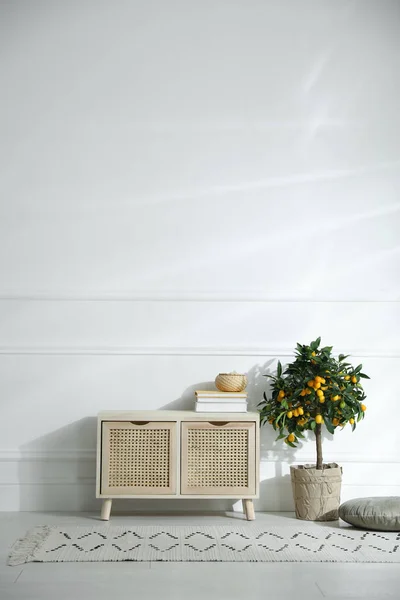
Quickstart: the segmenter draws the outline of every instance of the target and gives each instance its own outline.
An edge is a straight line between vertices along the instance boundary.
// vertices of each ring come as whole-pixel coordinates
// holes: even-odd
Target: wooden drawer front
[[[101,494],[119,495],[134,494],[176,494],[176,423],[166,422],[146,422],[142,423],[120,422],[102,422],[102,429]]]
[[[241,495],[254,495],[256,490],[255,463],[255,435],[256,423],[252,422],[208,423],[182,422],[181,469],[181,494],[224,495],[228,494]]]

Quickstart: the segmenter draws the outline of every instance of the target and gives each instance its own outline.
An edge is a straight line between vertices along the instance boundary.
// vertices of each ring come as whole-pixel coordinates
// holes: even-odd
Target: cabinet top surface
[[[165,411],[161,410],[143,411],[136,410],[131,411],[121,410],[115,411],[102,411],[98,413],[98,420],[142,420],[163,421],[192,420],[205,420],[244,421],[250,421],[259,420],[259,412],[199,412],[187,410],[179,411],[180,410]]]

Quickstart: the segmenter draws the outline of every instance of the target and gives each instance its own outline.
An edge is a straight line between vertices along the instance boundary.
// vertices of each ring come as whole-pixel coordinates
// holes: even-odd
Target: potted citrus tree
[[[360,380],[369,378],[362,370],[362,364],[355,367],[345,360],[349,357],[340,353],[336,359],[332,354],[332,346],[320,347],[321,337],[307,345],[297,344],[294,361],[289,363],[284,370],[279,360],[276,375],[264,375],[272,380],[272,395],[269,399],[264,391],[264,401],[259,404],[261,425],[270,424],[278,433],[277,440],[282,440],[289,446],[295,448],[299,442],[305,438],[305,433],[311,431],[315,436],[316,462],[311,465],[291,465],[290,470],[297,518],[312,520],[331,520],[338,519],[342,469],[335,463],[324,464],[322,446],[322,432],[324,427],[333,435],[339,428],[350,427],[355,430],[358,422],[364,418],[366,407],[364,401],[366,397]]]

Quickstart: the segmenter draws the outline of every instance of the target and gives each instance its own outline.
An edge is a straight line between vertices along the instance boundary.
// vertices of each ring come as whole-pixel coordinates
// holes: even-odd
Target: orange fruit
[[[289,411],[287,412],[287,416],[290,420],[293,416],[293,412],[292,411]]]
[[[323,422],[323,418],[322,415],[318,414],[315,416],[315,420],[317,424],[321,424]]]
[[[295,440],[295,435],[292,433],[288,435],[287,440],[290,442],[294,442]]]
[[[361,409],[364,413],[366,411],[367,407],[363,404],[361,404]]]
[[[296,410],[298,410],[298,414],[301,415],[305,414],[304,413],[304,411],[302,407],[300,407]]]
[[[323,397],[324,395],[323,391],[320,389],[318,389],[317,392],[316,392],[319,397]]]
[[[339,425],[339,419],[337,418],[333,418],[332,423],[335,426]]]
[[[308,386],[310,387],[314,387],[314,380],[309,380],[307,383]]]
[[[349,421],[349,422],[351,425],[354,424],[354,418],[350,418]]]
[[[321,396],[323,397],[319,397],[319,401],[321,404],[325,403],[325,397]]]
[[[343,378],[346,380],[350,380],[350,376],[348,375],[347,375]]]
[[[356,376],[352,376],[351,379],[352,383],[355,383],[353,384],[357,383],[357,378]]]

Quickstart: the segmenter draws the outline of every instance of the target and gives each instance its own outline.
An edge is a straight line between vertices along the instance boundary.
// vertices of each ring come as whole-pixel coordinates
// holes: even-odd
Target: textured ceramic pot
[[[243,391],[246,387],[247,383],[247,379],[246,375],[242,374],[234,373],[220,373],[215,380],[215,384],[218,390],[225,392],[239,392]]]

